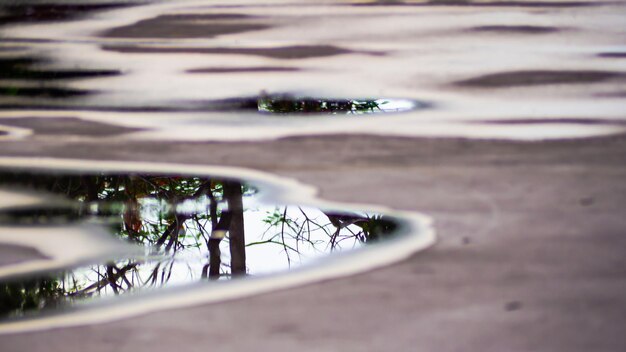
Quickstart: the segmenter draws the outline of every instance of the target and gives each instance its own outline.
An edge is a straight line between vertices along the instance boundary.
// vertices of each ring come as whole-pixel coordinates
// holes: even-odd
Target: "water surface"
[[[218,1],[64,1],[25,1],[4,3],[0,10],[3,20],[0,32],[0,116],[15,118],[53,117],[92,120],[144,131],[125,135],[124,139],[179,140],[201,141],[267,139],[310,134],[381,134],[399,136],[418,136],[535,139],[583,137],[623,131],[623,111],[624,73],[622,36],[623,7],[605,3],[538,1],[502,2],[438,2],[408,1],[380,2],[332,2],[323,6],[303,1],[240,4]],[[531,121],[535,119],[553,121],[546,125],[494,123],[489,121]],[[584,125],[565,121],[596,119],[601,123]]]
[[[396,219],[380,214],[320,209],[308,206],[260,203],[257,199],[258,189],[253,185],[241,180],[166,174],[135,173],[129,174],[89,173],[41,173],[3,171],[0,175],[0,188],[6,191],[45,195],[44,201],[33,204],[11,203],[11,198],[6,198],[0,206],[0,228],[20,228],[44,233],[73,226],[89,226],[102,228],[128,248],[121,253],[102,253],[68,267],[36,271],[30,274],[0,276],[0,313],[6,318],[29,316],[69,307],[80,301],[93,301],[98,298],[121,296],[192,284],[263,275],[293,269],[307,263],[311,264],[329,254],[349,251],[393,236],[399,226]],[[55,259],[32,248],[13,245],[12,249],[25,251],[23,258],[7,265],[37,260]],[[84,251],[80,244],[68,242],[67,251]],[[82,236],[93,236],[86,227]]]

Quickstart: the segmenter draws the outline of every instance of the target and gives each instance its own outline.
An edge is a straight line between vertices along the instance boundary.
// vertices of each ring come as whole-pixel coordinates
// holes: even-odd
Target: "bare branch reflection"
[[[75,300],[178,285],[194,281],[231,279],[264,271],[256,268],[283,266],[287,268],[307,260],[307,256],[353,248],[392,234],[396,226],[394,222],[379,215],[326,211],[294,205],[263,206],[254,202],[256,191],[253,187],[235,180],[165,175],[134,174],[130,175],[53,175],[18,173],[1,173],[0,186],[41,191],[65,196],[74,202],[37,208],[6,210],[0,211],[0,224],[19,224],[31,226],[46,226],[82,221],[95,222],[108,227],[115,236],[142,246],[145,252],[143,257],[112,260],[106,263],[77,268],[56,275],[13,282],[0,283],[0,315],[20,315],[30,310],[70,304]],[[253,265],[247,261],[248,254],[254,256]]]

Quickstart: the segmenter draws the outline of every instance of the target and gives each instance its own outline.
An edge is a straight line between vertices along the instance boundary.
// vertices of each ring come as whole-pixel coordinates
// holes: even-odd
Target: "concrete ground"
[[[143,160],[244,166],[295,178],[319,188],[324,198],[343,201],[386,205],[398,209],[419,211],[434,216],[440,242],[405,262],[358,276],[223,303],[156,313],[106,324],[0,337],[4,351],[65,350],[83,350],[86,343],[92,351],[204,350],[208,347],[225,350],[338,350],[457,351],[461,350],[512,351],[621,351],[626,343],[622,330],[626,323],[626,257],[622,254],[626,245],[624,207],[626,203],[626,136],[530,143],[444,139],[421,139],[339,135],[335,136],[290,138],[271,142],[245,143],[141,143],[112,147],[104,143],[83,145],[70,142],[32,143],[30,150],[16,142],[3,144],[2,155],[57,156],[94,159]]]
[[[221,303],[158,312],[104,324],[0,336],[1,351],[250,351],[626,351],[626,215],[626,136],[624,128],[624,2],[544,1],[393,2],[325,2],[321,5],[293,0],[255,6],[245,3],[203,8],[206,17],[194,17],[197,7],[174,11],[179,17],[162,17],[170,9],[132,10],[129,15],[66,26],[12,28],[4,50],[22,50],[32,35],[42,36],[24,52],[45,55],[75,68],[87,61],[97,67],[118,70],[121,75],[59,85],[59,91],[40,91],[34,82],[25,82],[27,96],[5,96],[0,102],[0,124],[33,132],[29,137],[0,139],[0,156],[45,157],[166,162],[245,167],[293,178],[318,188],[323,199],[375,204],[432,215],[438,235],[437,244],[403,262],[360,275]],[[345,122],[313,119],[280,122],[207,112],[190,117],[175,109],[217,99],[253,96],[266,87],[271,92],[293,91],[324,92],[332,96],[381,96],[433,101],[431,109],[394,117]],[[85,100],[58,100],[36,97],[50,93],[82,96]],[[192,23],[211,20],[216,12],[222,25],[197,29]],[[157,24],[188,32],[185,38],[152,27]],[[49,44],[56,34],[68,40]],[[100,38],[86,30],[99,28]]]

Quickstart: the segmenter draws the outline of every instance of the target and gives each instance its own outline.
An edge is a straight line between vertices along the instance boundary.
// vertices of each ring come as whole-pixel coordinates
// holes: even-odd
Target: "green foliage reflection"
[[[382,112],[381,105],[387,104],[387,101],[373,100],[357,100],[343,99],[335,100],[307,98],[296,98],[288,96],[261,96],[258,101],[258,110],[262,112],[281,114],[300,113],[344,114],[362,114],[371,113],[379,111]]]

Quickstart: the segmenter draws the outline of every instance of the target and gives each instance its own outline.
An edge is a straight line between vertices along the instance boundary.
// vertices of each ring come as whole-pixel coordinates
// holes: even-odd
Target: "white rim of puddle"
[[[291,179],[244,168],[167,163],[130,162],[126,161],[99,161],[71,159],[0,157],[0,167],[23,169],[35,171],[96,172],[139,172],[187,174],[197,176],[213,176],[240,179],[258,186],[260,203],[271,197],[274,202],[299,204],[330,209],[383,212],[399,219],[401,224],[397,238],[336,256],[330,255],[318,263],[281,273],[208,285],[197,284],[169,290],[117,299],[114,303],[106,302],[102,304],[94,303],[53,315],[44,315],[32,319],[11,321],[0,324],[0,335],[8,334],[105,323],[155,312],[233,300],[250,296],[354,275],[392,264],[403,260],[435,243],[436,237],[431,217],[414,212],[396,211],[388,208],[364,204],[343,203],[326,201],[318,198],[316,189]]]

